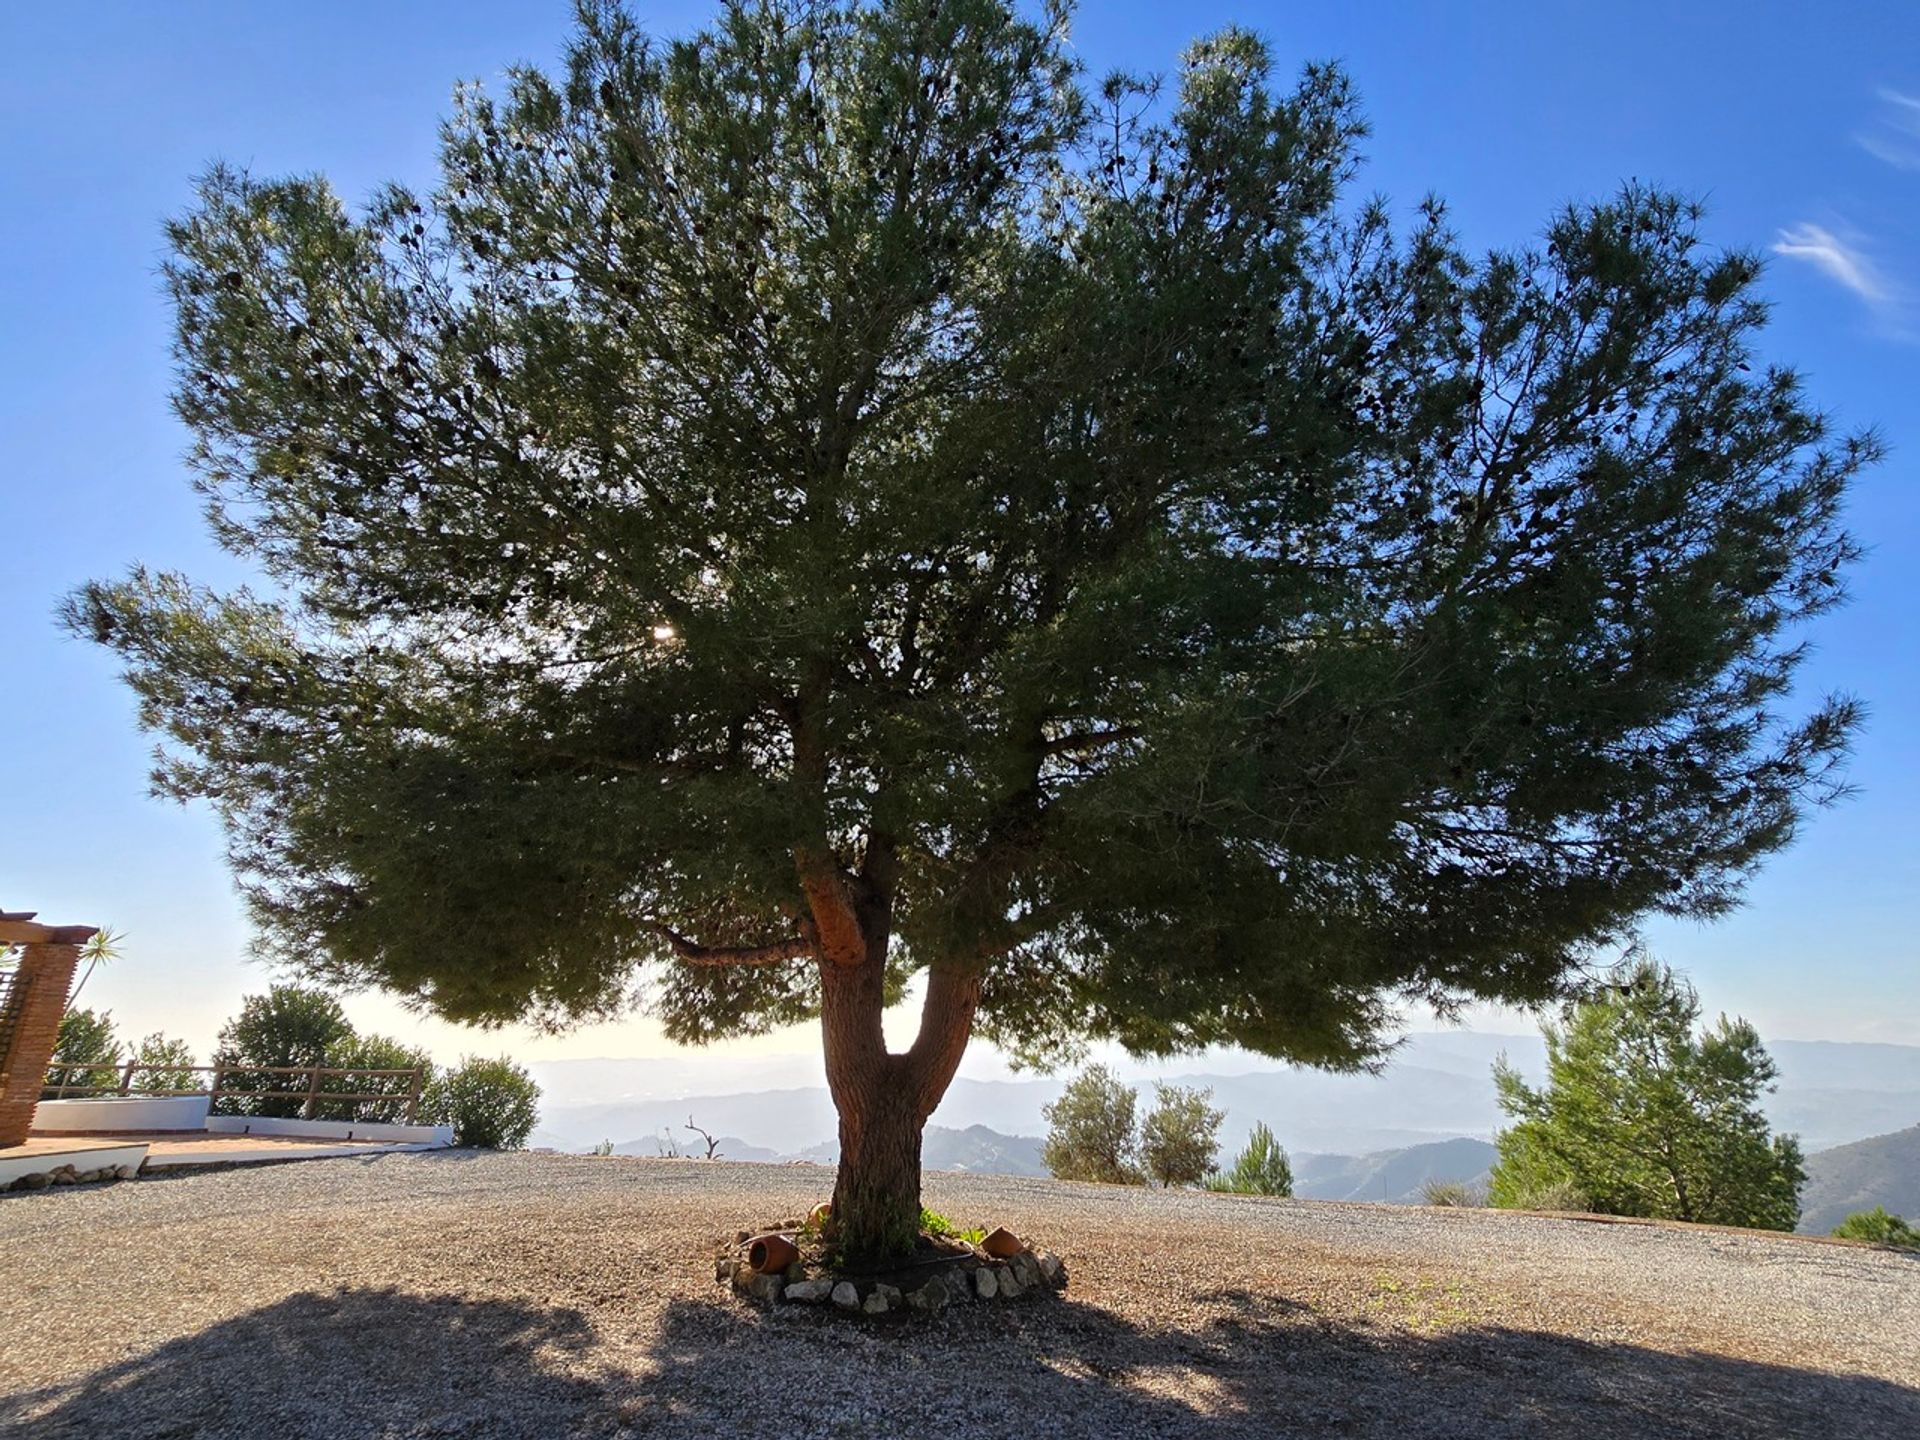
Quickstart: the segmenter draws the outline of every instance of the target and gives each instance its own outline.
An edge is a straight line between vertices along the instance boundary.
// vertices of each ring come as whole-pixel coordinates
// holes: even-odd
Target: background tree
[[[122,1050],[109,1011],[68,1008],[62,1016],[46,1078],[48,1087],[43,1098],[54,1098],[60,1092],[55,1088],[64,1085],[69,1093],[78,1091],[81,1097],[90,1092],[116,1091],[121,1081]]]
[[[1059,1099],[1042,1109],[1049,1130],[1042,1151],[1043,1162],[1056,1178],[1114,1183],[1138,1183],[1141,1174],[1135,1161],[1137,1091],[1117,1080],[1105,1065],[1092,1065],[1067,1084]]]
[[[407,1123],[415,1078],[409,1075],[373,1075],[366,1071],[419,1069],[423,1094],[434,1078],[435,1068],[429,1051],[385,1036],[350,1033],[335,1040],[325,1049],[324,1064],[358,1073],[323,1078],[321,1093],[370,1095],[382,1098],[353,1101],[321,1101],[316,1117],[375,1123]]]
[[[194,1073],[195,1058],[191,1048],[185,1041],[166,1036],[163,1032],[154,1032],[140,1039],[131,1058],[141,1066],[163,1067],[151,1069],[137,1069],[132,1078],[132,1089],[137,1092],[162,1092],[204,1088],[207,1077]]]
[[[1470,257],[1431,203],[1399,234],[1383,205],[1345,202],[1363,126],[1346,78],[1324,65],[1277,85],[1266,47],[1234,29],[1194,45],[1166,90],[1123,76],[1082,87],[1058,2],[1020,19],[997,0],[749,0],[688,40],[655,44],[619,9],[587,5],[561,77],[513,70],[501,96],[459,91],[431,191],[390,187],[353,215],[322,179],[265,180],[216,166],[170,235],[180,411],[219,540],[266,571],[272,592],[218,595],[145,570],[75,595],[69,623],[123,655],[146,722],[166,733],[159,788],[215,806],[263,943],[333,985],[377,984],[456,1021],[578,1020],[644,1000],[677,1040],[702,1041],[818,1016],[841,1133],[833,1217],[855,1255],[906,1245],[918,1220],[920,1134],[975,1030],[1027,1059],[1057,1060],[1092,1039],[1154,1056],[1222,1042],[1329,1067],[1377,1061],[1398,1003],[1553,1000],[1584,960],[1651,912],[1712,917],[1833,784],[1855,708],[1788,705],[1802,621],[1835,603],[1856,548],[1837,523],[1847,481],[1878,452],[1872,436],[1833,438],[1791,372],[1756,364],[1758,260],[1702,244],[1695,205],[1639,187],[1551,218],[1537,246]],[[920,1033],[889,1054],[880,1015],[917,981]]]
[[[323,990],[295,984],[277,984],[264,994],[244,998],[240,1012],[219,1031],[212,1063],[223,1066],[302,1067],[328,1063],[328,1053],[354,1036],[353,1028],[337,999]],[[298,1117],[305,1107],[304,1095],[287,1093],[301,1087],[299,1077],[285,1074],[236,1074],[222,1077],[223,1102],[233,1113],[283,1118]]]
[[[460,1065],[437,1078],[428,1095],[426,1113],[432,1123],[451,1124],[456,1145],[507,1150],[523,1148],[537,1121],[540,1088],[525,1069],[507,1058],[463,1057]]]
[[[1166,1187],[1197,1185],[1213,1170],[1218,1152],[1218,1131],[1226,1113],[1209,1105],[1213,1091],[1155,1083],[1156,1103],[1141,1123],[1138,1148],[1141,1164],[1149,1177]]]
[[[1293,1178],[1289,1158],[1265,1122],[1256,1122],[1251,1131],[1248,1142],[1228,1170],[1208,1175],[1204,1183],[1209,1190],[1234,1193],[1287,1197],[1293,1194]]]
[[[1562,1028],[1546,1024],[1547,1085],[1535,1091],[1503,1060],[1494,1069],[1501,1107],[1517,1122],[1497,1137],[1499,1155],[1491,1174],[1490,1197],[1495,1205],[1540,1208],[1541,1188],[1562,1182],[1573,1187],[1596,1212],[1788,1230],[1798,1222],[1798,1190],[1805,1178],[1798,1142],[1791,1136],[1771,1136],[1758,1102],[1777,1072],[1751,1025],[1722,1016],[1714,1027],[1695,1034],[1701,1011],[1696,991],[1665,967],[1641,961],[1595,999],[1573,1005]]]

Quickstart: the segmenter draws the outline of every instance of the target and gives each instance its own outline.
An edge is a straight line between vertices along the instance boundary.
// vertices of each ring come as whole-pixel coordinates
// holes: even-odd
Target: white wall
[[[409,1142],[450,1146],[454,1138],[451,1125],[437,1126],[233,1116],[215,1116],[205,1119],[205,1127],[210,1133],[272,1135],[318,1138]]]
[[[208,1095],[174,1097],[110,1096],[40,1101],[32,1121],[32,1132],[123,1133],[158,1131],[200,1131],[206,1128],[209,1100]]]

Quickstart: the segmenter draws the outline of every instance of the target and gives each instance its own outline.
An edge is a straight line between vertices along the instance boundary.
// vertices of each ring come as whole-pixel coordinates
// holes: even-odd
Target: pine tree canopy
[[[1499,1157],[1491,1173],[1490,1196],[1496,1205],[1538,1209],[1537,1195],[1571,1187],[1581,1208],[1607,1213],[1783,1230],[1795,1228],[1805,1173],[1797,1137],[1771,1134],[1760,1101],[1774,1086],[1777,1069],[1750,1023],[1725,1017],[1703,1030],[1698,993],[1667,969],[1645,959],[1621,972],[1617,983],[1568,1008],[1563,1026],[1545,1025],[1547,1084],[1536,1091],[1502,1057],[1494,1072],[1501,1106],[1515,1122],[1498,1137]]]
[[[1705,242],[1694,203],[1640,186],[1557,214],[1530,248],[1468,254],[1436,201],[1402,221],[1351,194],[1363,128],[1347,79],[1321,65],[1284,84],[1264,43],[1235,29],[1195,44],[1167,83],[1078,73],[1061,3],[1022,18],[995,0],[731,3],[697,36],[656,41],[618,7],[585,6],[562,75],[515,69],[501,94],[458,90],[431,192],[392,187],[355,211],[323,181],[213,169],[169,233],[180,412],[217,537],[264,576],[257,590],[222,595],[146,570],[73,596],[68,623],[124,656],[145,723],[163,734],[158,787],[216,808],[263,943],[324,981],[383,987],[457,1021],[571,1021],[643,1004],[692,1042],[817,1015],[830,970],[867,968],[876,1005],[924,970],[956,978],[952,1012],[1015,1052],[1045,1058],[1098,1038],[1147,1054],[1225,1043],[1328,1066],[1371,1061],[1401,1004],[1550,1000],[1587,957],[1650,913],[1714,916],[1836,781],[1856,707],[1791,696],[1803,621],[1837,603],[1856,547],[1839,526],[1844,489],[1878,442],[1834,434],[1793,375],[1756,358],[1758,260]]]

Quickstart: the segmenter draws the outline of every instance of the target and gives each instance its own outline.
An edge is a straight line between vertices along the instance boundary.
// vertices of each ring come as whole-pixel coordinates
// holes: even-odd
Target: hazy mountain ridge
[[[1502,1124],[1489,1071],[1503,1052],[1523,1072],[1538,1079],[1544,1069],[1544,1047],[1538,1035],[1495,1035],[1456,1031],[1409,1036],[1381,1075],[1333,1074],[1282,1066],[1229,1073],[1195,1072],[1166,1076],[1175,1083],[1206,1086],[1227,1114],[1221,1137],[1224,1152],[1238,1150],[1254,1122],[1265,1120],[1291,1153],[1362,1157],[1461,1137],[1489,1140]],[[605,1140],[638,1143],[668,1128],[684,1143],[686,1120],[777,1155],[796,1155],[833,1142],[838,1125],[824,1084],[766,1085],[765,1080],[818,1072],[817,1057],[791,1056],[745,1062],[735,1070],[707,1057],[682,1070],[659,1060],[551,1062],[534,1068],[551,1095],[533,1143],[580,1151]],[[1920,1047],[1840,1042],[1770,1041],[1781,1079],[1766,1108],[1776,1127],[1799,1135],[1810,1152],[1902,1129],[1920,1119]],[[1059,1094],[1064,1076],[1026,1080],[957,1080],[932,1119],[950,1132],[982,1127],[1001,1137],[1043,1134],[1043,1107]],[[714,1086],[710,1094],[644,1094],[685,1080],[689,1073]],[[753,1088],[740,1093],[723,1086],[735,1074]],[[589,1094],[607,1095],[603,1102],[574,1099]]]
[[[1459,1138],[1359,1156],[1316,1154],[1303,1154],[1293,1158],[1294,1192],[1297,1198],[1415,1204],[1425,1201],[1424,1188],[1429,1182],[1452,1181],[1483,1188],[1497,1152],[1490,1142],[1472,1138]]]
[[[1801,1195],[1802,1211],[1799,1229],[1805,1233],[1826,1234],[1851,1213],[1879,1206],[1920,1224],[1920,1124],[1892,1133],[1877,1136],[1829,1149],[1807,1157],[1808,1178]]]

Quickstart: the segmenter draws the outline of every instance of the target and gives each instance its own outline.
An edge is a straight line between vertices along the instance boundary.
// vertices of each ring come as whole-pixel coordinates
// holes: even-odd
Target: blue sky
[[[1711,241],[1769,253],[1767,357],[1800,366],[1815,397],[1846,424],[1877,423],[1893,456],[1858,489],[1850,523],[1869,548],[1848,609],[1817,628],[1808,688],[1857,692],[1872,715],[1851,771],[1860,795],[1810,823],[1796,848],[1772,861],[1741,914],[1712,928],[1655,926],[1656,948],[1693,974],[1709,1007],[1745,1013],[1772,1036],[1920,1042],[1915,929],[1920,917],[1920,673],[1912,626],[1920,600],[1920,413],[1920,6],[1909,3],[1551,3],[1128,3],[1085,6],[1075,40],[1090,69],[1165,70],[1190,38],[1232,21],[1265,33],[1285,66],[1334,57],[1349,65],[1375,127],[1362,184],[1406,208],[1430,189],[1445,197],[1470,244],[1524,243],[1559,205],[1639,177],[1703,197]],[[59,634],[51,614],[65,590],[138,560],[223,584],[245,578],[207,542],[179,457],[186,438],[167,410],[169,317],[157,284],[162,219],[186,205],[192,176],[218,158],[267,174],[322,170],[355,199],[387,178],[430,184],[435,127],[456,78],[496,79],[507,62],[553,62],[569,22],[564,2],[261,5],[200,3],[7,6],[0,19],[0,511],[0,812],[0,905],[127,931],[128,956],[89,987],[134,1034],[162,1027],[203,1047],[246,990],[260,987],[210,816],[147,798],[148,749],[108,657]],[[377,996],[349,1007],[361,1024],[425,1037],[441,1054],[509,1048],[531,1058],[669,1053],[646,1023],[602,1027],[557,1040],[420,1025]],[[706,5],[640,4],[650,28],[674,33],[708,13]],[[759,1053],[812,1045],[804,1033],[757,1042]]]

